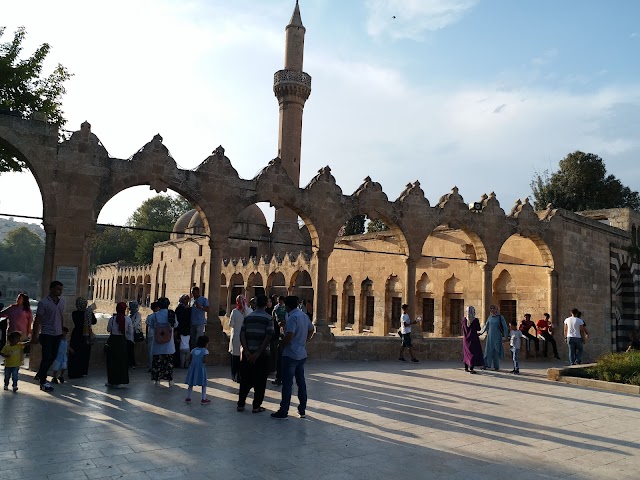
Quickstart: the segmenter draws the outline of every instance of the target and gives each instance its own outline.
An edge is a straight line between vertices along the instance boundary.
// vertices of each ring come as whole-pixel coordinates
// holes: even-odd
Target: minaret
[[[303,72],[304,38],[306,30],[302,23],[299,6],[297,1],[290,21],[285,30],[286,34],[284,68],[274,74],[274,84],[273,89],[279,103],[279,128],[278,155],[282,161],[283,166],[295,185],[299,186],[302,124],[304,105],[311,92],[311,76]],[[304,250],[302,246],[292,245],[302,243],[297,221],[298,217],[296,213],[287,208],[278,208],[276,212],[272,231],[273,253]]]

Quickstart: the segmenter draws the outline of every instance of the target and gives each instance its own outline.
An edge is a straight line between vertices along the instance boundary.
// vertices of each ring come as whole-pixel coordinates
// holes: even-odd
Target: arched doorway
[[[464,308],[465,304],[464,287],[462,280],[458,278],[454,274],[444,283],[444,296],[443,300],[444,312],[444,317],[445,321],[443,327],[447,333],[446,336],[458,337],[462,335],[461,328],[461,321],[464,316]]]
[[[374,285],[372,280],[367,277],[361,284],[360,297],[360,303],[361,307],[359,320],[360,326],[359,330],[374,333],[375,317],[375,304]]]
[[[385,290],[385,330],[388,332],[395,332],[400,326],[400,318],[402,314],[401,306],[403,303],[403,288],[402,283],[397,275],[393,275],[388,278]]]
[[[355,323],[356,299],[354,284],[351,276],[348,276],[343,284],[342,297],[343,310],[342,308],[342,322],[346,330],[347,329],[353,329],[355,324],[356,328],[358,327]]]
[[[635,331],[640,325],[637,315],[637,308],[636,295],[631,268],[626,263],[622,263],[619,268],[617,280],[614,290],[614,300],[612,322],[612,347],[614,351],[625,351],[629,344],[631,332]]]

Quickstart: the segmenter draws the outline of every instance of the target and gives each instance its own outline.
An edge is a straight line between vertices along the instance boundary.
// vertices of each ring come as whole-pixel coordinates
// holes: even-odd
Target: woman
[[[487,319],[485,324],[478,334],[481,335],[487,332],[483,369],[493,367],[495,371],[499,371],[499,359],[504,357],[504,351],[502,343],[503,337],[508,338],[508,329],[505,318],[499,313],[498,308],[494,305],[490,305],[490,315]]]
[[[116,306],[116,312],[110,319],[107,326],[107,330],[110,334],[105,348],[106,352],[108,381],[104,386],[117,388],[121,385],[129,383],[128,368],[128,359],[127,338],[133,338],[133,326],[130,317],[125,315],[127,307],[125,302],[119,302]]]
[[[19,293],[16,299],[16,302],[0,312],[0,317],[6,317],[8,320],[8,332],[20,331],[21,335],[21,339],[24,340],[31,335],[31,328],[33,321],[33,319],[28,295],[24,293]]]
[[[72,319],[74,326],[70,339],[69,346],[70,347],[68,361],[68,377],[72,379],[87,376],[91,350],[92,334],[92,325],[96,324],[97,320],[91,308],[87,308],[88,301],[80,296],[76,300],[76,310],[72,312]]]
[[[465,316],[462,320],[463,346],[463,359],[465,367],[465,371],[474,374],[478,373],[474,369],[475,366],[484,366],[484,363],[481,344],[478,334],[480,327],[479,319],[475,317],[475,308],[469,305],[466,309]]]
[[[127,339],[129,367],[136,368],[135,353],[135,341],[144,341],[144,336],[142,332],[141,319],[141,315],[139,311],[139,304],[135,301],[129,301],[129,315],[131,319],[133,328],[133,337]],[[136,336],[139,340],[136,340]]]
[[[238,295],[236,298],[236,306],[231,313],[230,320],[230,333],[229,352],[231,356],[231,377],[233,381],[240,383],[239,372],[241,348],[240,339],[240,333],[245,317],[252,313],[252,309],[247,305],[246,298],[242,295]]]
[[[148,317],[147,321],[150,329],[154,331],[154,340],[152,348],[153,357],[151,371],[151,377],[157,385],[163,380],[168,380],[170,388],[173,385],[173,357],[175,353],[175,349],[173,329],[175,325],[175,313],[171,311],[173,319],[173,325],[169,320],[169,312],[168,308],[170,303],[166,297],[162,297],[157,300],[158,311]]]

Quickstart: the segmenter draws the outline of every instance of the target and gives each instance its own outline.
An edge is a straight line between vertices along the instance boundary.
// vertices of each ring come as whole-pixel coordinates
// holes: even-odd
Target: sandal
[[[257,409],[253,409],[252,412],[253,413],[260,413],[265,411],[267,409],[263,407],[259,407]]]

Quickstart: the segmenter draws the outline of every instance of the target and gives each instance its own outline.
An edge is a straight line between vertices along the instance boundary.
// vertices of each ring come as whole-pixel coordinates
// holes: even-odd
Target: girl
[[[209,353],[206,347],[207,347],[209,341],[208,337],[203,335],[197,338],[196,346],[189,355],[187,362],[190,362],[185,382],[188,386],[187,398],[185,400],[186,403],[190,403],[192,391],[194,386],[202,386],[202,395],[201,404],[206,405],[210,404],[211,400],[207,398],[206,394],[207,376],[205,363]]]

